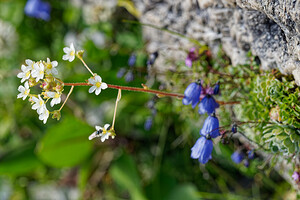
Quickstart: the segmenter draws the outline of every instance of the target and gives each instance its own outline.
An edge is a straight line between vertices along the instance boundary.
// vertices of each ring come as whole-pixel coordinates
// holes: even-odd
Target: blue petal
[[[51,8],[49,3],[45,2],[43,2],[40,0],[28,0],[25,6],[24,11],[26,15],[33,17],[42,19],[48,21],[50,18],[50,12]]]
[[[205,136],[208,134],[212,137],[210,138],[215,138],[219,136],[220,135],[219,130],[219,121],[217,117],[209,116],[208,116],[205,121],[203,127],[200,131],[200,135]]]
[[[219,105],[211,95],[206,95],[202,100],[199,105],[199,108],[198,112],[199,114],[203,114],[207,112],[209,114],[211,114],[215,112],[215,109],[219,107]]]
[[[209,159],[211,159],[211,155],[213,148],[213,144],[212,140],[208,140],[204,137],[200,137],[196,142],[194,146],[192,147],[191,151],[191,157],[194,159],[198,159],[200,163],[204,164],[208,162]]]
[[[184,97],[183,102],[184,105],[187,105],[192,103],[192,107],[195,108],[195,107],[199,101],[201,92],[201,85],[197,83],[194,82],[190,84],[186,89],[184,93]]]
[[[241,161],[245,158],[244,157],[243,153],[239,152],[240,151],[235,151],[231,156],[232,161],[238,164],[238,163],[243,162]]]

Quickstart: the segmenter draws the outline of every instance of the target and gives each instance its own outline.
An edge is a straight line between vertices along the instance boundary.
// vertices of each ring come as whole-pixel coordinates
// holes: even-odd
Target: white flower
[[[93,85],[89,90],[89,93],[93,93],[95,90],[95,94],[98,95],[100,94],[101,90],[102,89],[106,89],[108,87],[106,83],[102,82],[102,80],[100,76],[96,75],[96,76],[89,79],[88,78],[89,83]]]
[[[46,108],[46,105],[42,113],[39,114],[39,119],[43,121],[44,125],[46,123],[49,116],[49,112]]]
[[[32,75],[32,77],[36,78],[36,82],[40,81],[39,80],[44,78],[44,72],[45,68],[43,63],[39,62],[40,63],[35,63],[34,66],[34,68],[31,73]]]
[[[58,63],[57,61],[53,61],[51,62],[49,58],[47,58],[47,62],[45,64],[45,70],[47,74],[50,74],[57,75],[58,73],[57,69],[54,67],[57,67]]]
[[[61,101],[61,94],[56,92],[46,92],[47,97],[53,98],[50,103],[50,104],[52,108],[55,104],[59,104]]]
[[[71,43],[70,47],[64,47],[63,50],[66,54],[65,56],[64,54],[62,59],[65,60],[69,60],[69,62],[72,62],[75,58],[75,49],[73,43]]]
[[[89,140],[91,140],[97,137],[101,137],[101,141],[103,142],[111,136],[113,140],[114,139],[114,135],[110,132],[109,128],[110,126],[109,124],[105,124],[103,128],[99,126],[95,126],[96,130],[96,131],[92,133],[89,137]]]
[[[40,114],[41,114],[47,110],[44,100],[42,99],[40,95],[39,94],[37,99],[34,95],[32,98],[33,103],[34,103],[32,107],[33,110],[37,110],[37,113]]]
[[[22,83],[26,80],[30,78],[30,68],[24,65],[22,65],[21,68],[22,72],[18,73],[17,76],[18,78],[22,78],[21,80],[21,84]]]
[[[26,63],[28,68],[30,68],[31,71],[32,69],[33,71],[34,67],[35,62],[29,59],[26,59],[25,62]]]
[[[24,101],[29,94],[30,92],[28,81],[26,81],[24,86],[22,86],[22,85],[18,87],[18,91],[20,92],[17,96],[17,98],[23,98]]]

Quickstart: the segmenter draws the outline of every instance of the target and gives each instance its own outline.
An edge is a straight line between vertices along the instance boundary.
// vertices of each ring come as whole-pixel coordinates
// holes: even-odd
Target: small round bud
[[[60,120],[61,116],[61,114],[59,110],[55,110],[54,112],[53,110],[52,119],[55,119]]]

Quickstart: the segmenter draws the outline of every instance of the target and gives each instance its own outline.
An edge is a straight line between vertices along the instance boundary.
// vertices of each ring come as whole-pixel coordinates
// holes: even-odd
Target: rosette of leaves
[[[252,90],[249,94],[249,96],[243,104],[245,115],[249,120],[260,121],[262,122],[255,128],[262,133],[261,142],[274,153],[279,151],[285,154],[292,154],[299,151],[300,135],[300,112],[299,93],[299,89],[290,76],[284,76],[278,73],[274,73],[267,75],[261,75],[254,78],[253,81]]]

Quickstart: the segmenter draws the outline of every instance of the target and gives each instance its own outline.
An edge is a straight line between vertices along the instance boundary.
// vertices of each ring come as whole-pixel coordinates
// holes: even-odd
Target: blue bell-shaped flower
[[[209,114],[211,114],[215,112],[215,109],[219,107],[219,105],[212,96],[208,94],[208,95],[205,96],[201,101],[199,105],[199,108],[198,113],[201,114],[205,114],[207,112]]]
[[[211,139],[207,139],[206,137],[200,137],[196,142],[194,146],[191,149],[191,158],[196,159],[198,159],[200,163],[205,164],[211,159],[211,155],[213,148],[213,143]]]
[[[238,164],[241,163],[244,158],[244,154],[243,153],[239,151],[235,151],[231,156],[232,161]]]
[[[192,107],[195,108],[195,107],[198,103],[200,100],[201,88],[201,84],[199,80],[196,84],[196,82],[191,83],[186,89],[184,93],[184,97],[182,101],[183,104],[186,105],[192,104]]]
[[[202,128],[200,131],[200,135],[207,137],[208,137],[208,134],[210,138],[215,138],[219,136],[220,136],[219,127],[219,121],[217,117],[213,116],[208,116],[206,119]]]
[[[41,1],[42,0],[28,0],[25,6],[24,11],[26,15],[37,18],[42,19],[46,21],[48,21],[50,18],[50,14],[51,8],[49,3]]]

